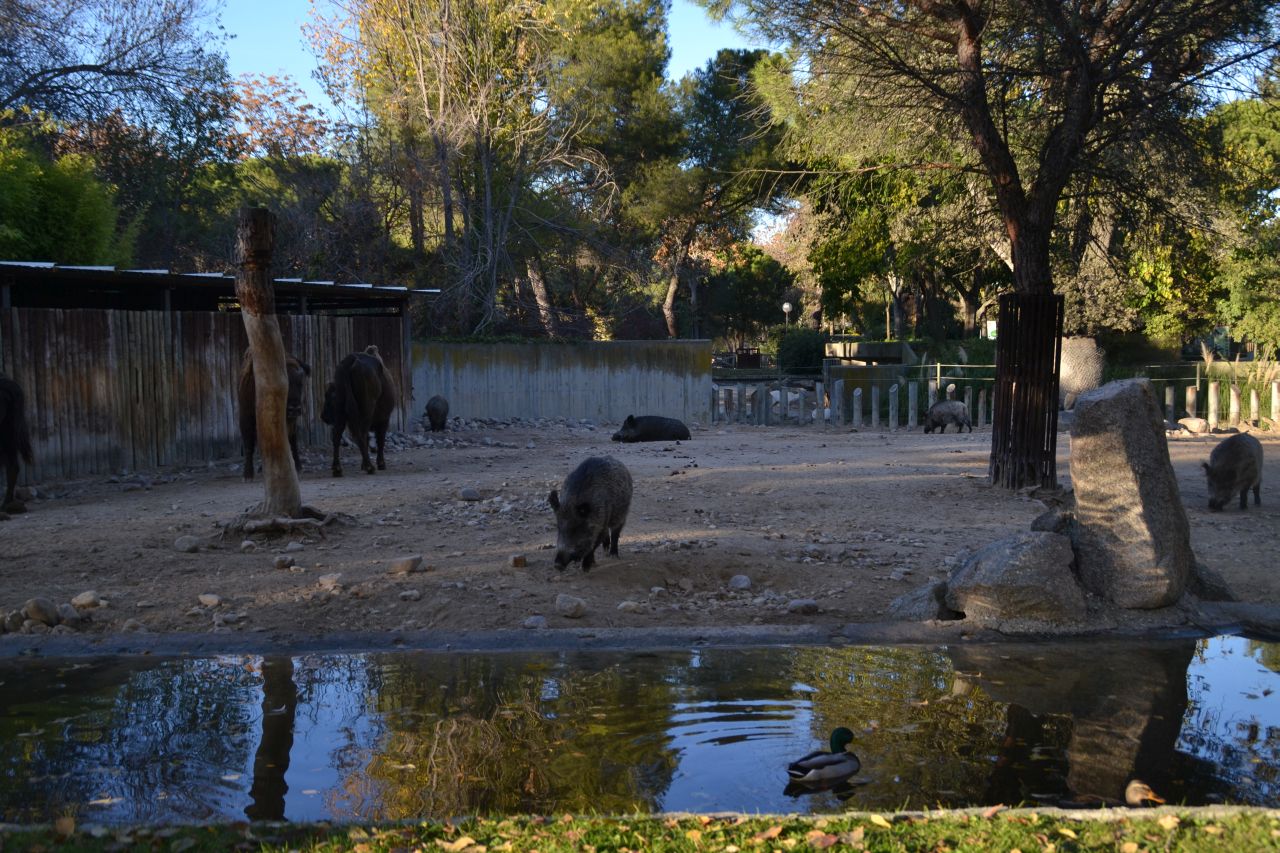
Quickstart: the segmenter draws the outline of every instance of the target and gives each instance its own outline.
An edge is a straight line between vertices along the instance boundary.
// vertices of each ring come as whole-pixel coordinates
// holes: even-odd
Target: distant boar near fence
[[[321,420],[332,427],[333,447],[332,473],[334,477],[343,476],[340,453],[343,431],[347,431],[361,452],[361,468],[368,474],[376,473],[369,451],[369,432],[373,430],[376,440],[376,470],[385,469],[385,436],[397,401],[395,388],[376,347],[370,346],[364,352],[347,355],[338,365],[334,379],[326,388]]]
[[[447,399],[440,395],[434,395],[427,401],[425,412],[432,432],[444,432],[448,416],[449,406]]]
[[[239,425],[241,433],[244,457],[243,478],[252,481],[254,474],[254,455],[257,443],[256,400],[256,384],[251,350],[246,350],[242,365],[238,386]],[[288,384],[286,407],[286,430],[296,471],[301,472],[302,464],[297,442],[297,422],[302,413],[306,382],[311,373],[310,366],[293,356],[287,354],[285,360]]]
[[[547,501],[555,512],[557,525],[556,567],[562,570],[571,562],[581,560],[583,571],[589,571],[594,564],[594,551],[599,546],[605,546],[611,556],[617,557],[619,537],[627,518],[633,491],[633,481],[628,469],[613,457],[591,457],[582,462],[565,480],[560,490],[551,490]]]
[[[972,427],[966,405],[962,401],[952,400],[945,400],[938,402],[931,406],[925,416],[923,423],[923,432],[927,434],[937,429],[944,434],[947,425],[954,424],[958,433],[966,426],[972,433]]]
[[[25,400],[22,388],[15,381],[0,373],[0,459],[6,467],[6,484],[3,503],[0,508],[9,513],[19,513],[27,511],[25,505],[15,497],[20,458],[29,466],[33,464],[33,452],[28,428],[25,418]]]
[[[1218,444],[1211,453],[1208,463],[1202,463],[1207,476],[1209,496],[1209,509],[1216,511],[1222,510],[1235,494],[1239,493],[1239,506],[1241,510],[1247,509],[1247,492],[1252,488],[1255,506],[1260,504],[1260,490],[1263,462],[1263,450],[1260,442],[1254,437],[1246,433],[1239,433],[1228,438]]]
[[[687,425],[677,419],[658,416],[645,415],[639,416],[629,415],[624,421],[619,430],[613,434],[612,440],[622,442],[637,442],[689,440],[691,436]]]

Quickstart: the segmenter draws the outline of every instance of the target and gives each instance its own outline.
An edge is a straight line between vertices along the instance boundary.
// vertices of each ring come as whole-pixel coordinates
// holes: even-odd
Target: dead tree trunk
[[[236,291],[253,359],[255,382],[257,438],[263,466],[265,492],[261,513],[269,517],[297,518],[301,510],[300,486],[291,456],[286,429],[286,410],[288,386],[284,347],[275,313],[274,294],[270,271],[275,232],[275,217],[265,208],[241,208],[239,215],[236,249]]]
[[[544,331],[548,337],[556,337],[558,333],[553,309],[539,259],[535,256],[528,259],[526,263],[526,274],[535,298],[540,321]]]

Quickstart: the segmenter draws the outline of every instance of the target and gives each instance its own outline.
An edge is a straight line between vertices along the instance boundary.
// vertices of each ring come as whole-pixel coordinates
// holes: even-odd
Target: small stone
[[[1191,433],[1196,434],[1205,434],[1209,432],[1209,425],[1207,420],[1196,417],[1188,417],[1177,420],[1177,422],[1182,428]]]
[[[482,500],[482,498],[479,492],[473,488],[468,487],[460,490],[459,494],[460,500],[473,502]]]
[[[389,573],[395,575],[400,575],[416,573],[423,571],[423,559],[422,555],[414,555],[397,559],[392,562],[389,567]]]
[[[60,624],[65,625],[72,629],[78,628],[83,620],[83,618],[78,610],[71,603],[63,603],[58,605],[57,612],[60,620]]]
[[[745,591],[752,589],[752,581],[747,575],[738,574],[730,578],[728,585],[731,590]]]
[[[101,600],[99,594],[95,591],[90,590],[80,593],[70,600],[71,605],[79,609],[90,609],[97,608],[100,604]]]
[[[147,633],[147,627],[138,619],[132,618],[127,620],[121,627],[121,631],[125,633]]]
[[[402,601],[419,601],[421,598],[421,592],[417,589],[408,589],[400,592],[398,598]]]
[[[239,545],[241,553],[253,553],[257,548],[257,543],[251,540],[245,540]]]
[[[536,445],[533,441],[529,441],[525,446],[525,449],[531,449],[529,450],[535,449]]]
[[[544,629],[548,627],[548,623],[545,617],[541,615],[532,615],[525,619],[521,626],[526,629]]]
[[[624,600],[618,604],[616,609],[622,612],[635,612],[642,609],[643,605],[633,600]]]
[[[65,623],[53,627],[49,632],[51,635],[58,635],[75,634],[75,628]]]
[[[580,618],[586,613],[587,607],[586,601],[581,598],[562,593],[557,595],[555,603],[555,607],[558,614],[567,618]]]
[[[787,603],[787,612],[794,614],[814,614],[818,613],[820,609],[816,600],[810,599],[794,599]]]
[[[199,551],[201,542],[198,537],[190,535],[185,535],[177,538],[173,544],[174,549],[183,553],[194,553]]]
[[[219,595],[211,593],[205,593],[198,596],[198,600],[201,605],[207,608],[213,608],[222,605],[222,599]]]
[[[14,610],[6,614],[4,618],[4,627],[6,632],[12,633],[17,632],[22,628],[25,618],[20,610]]]
[[[523,554],[516,554],[509,557],[509,566],[512,568],[523,568],[527,567],[527,557]]]
[[[284,551],[286,553],[295,553],[303,551],[305,547],[301,542],[295,541],[291,541],[285,546]]]
[[[333,591],[342,590],[342,585],[340,581],[341,573],[323,574],[318,579],[318,583],[321,588],[326,590]]]
[[[37,597],[30,599],[24,604],[22,611],[24,618],[50,626],[60,623],[57,606],[49,599]]]
[[[22,628],[22,633],[37,635],[42,635],[50,632],[50,626],[38,621],[28,619],[24,621]]]
[[[291,556],[281,554],[275,557],[273,563],[275,569],[287,569],[295,565],[295,559]]]

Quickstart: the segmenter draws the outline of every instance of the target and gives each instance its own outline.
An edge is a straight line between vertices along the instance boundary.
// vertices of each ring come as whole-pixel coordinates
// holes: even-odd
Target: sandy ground
[[[265,638],[315,637],[334,632],[511,630],[540,615],[549,627],[651,627],[837,624],[883,621],[890,601],[930,579],[944,578],[960,552],[1027,528],[1044,504],[986,485],[989,431],[960,434],[849,432],[815,428],[727,426],[695,430],[691,442],[620,445],[609,442],[613,426],[466,423],[435,445],[388,453],[388,469],[373,476],[360,473],[354,449],[344,449],[347,477],[331,479],[323,449],[308,452],[302,482],[305,502],[352,518],[322,536],[254,537],[257,546],[242,546],[243,536],[219,538],[219,528],[262,497],[262,482],[243,483],[237,459],[222,460],[203,469],[40,486],[27,514],[0,523],[0,614],[38,595],[59,603],[91,589],[107,602],[82,630],[90,636],[142,627],[151,632],[263,632]],[[1280,589],[1276,554],[1280,531],[1280,439],[1262,435],[1267,459],[1262,507],[1210,514],[1201,464],[1218,438],[1176,438],[1169,443],[1199,558],[1219,571],[1247,602],[1276,603]],[[545,496],[584,457],[610,453],[631,468],[636,492],[618,560],[602,555],[591,573],[553,567],[554,521]],[[556,612],[560,593],[584,599],[586,614],[571,619]],[[422,554],[424,571],[404,576],[388,573],[393,560]],[[789,613],[788,603],[805,598],[819,602],[817,614]],[[200,551],[182,554],[173,545],[184,534],[201,538]],[[1069,478],[1069,439],[1060,439],[1060,479]],[[294,568],[273,567],[292,539]],[[749,576],[750,590],[730,590],[730,577]],[[213,608],[198,601],[207,592],[222,598]],[[460,500],[462,489],[475,489],[481,500]]]

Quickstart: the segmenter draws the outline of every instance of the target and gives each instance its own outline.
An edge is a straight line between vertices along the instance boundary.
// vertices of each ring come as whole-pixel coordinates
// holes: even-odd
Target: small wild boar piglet
[[[593,566],[595,549],[603,544],[612,556],[618,556],[618,540],[627,518],[633,491],[632,477],[625,465],[611,457],[591,457],[582,462],[565,480],[561,489],[550,491],[548,502],[555,512],[558,530],[555,564],[562,571],[570,562],[581,561],[584,573]]]
[[[1252,488],[1255,506],[1260,504],[1260,489],[1263,461],[1263,450],[1259,440],[1246,433],[1239,433],[1220,442],[1212,451],[1208,462],[1203,464],[1208,479],[1209,509],[1216,511],[1222,510],[1235,494],[1239,493],[1239,505],[1241,510],[1247,509],[1247,492]]]

